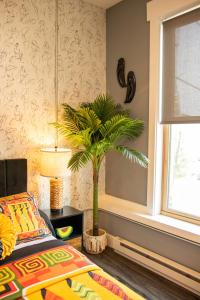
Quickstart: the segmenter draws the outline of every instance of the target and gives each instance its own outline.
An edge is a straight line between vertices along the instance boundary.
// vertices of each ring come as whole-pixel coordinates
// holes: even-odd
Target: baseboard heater
[[[140,246],[128,241],[116,236],[108,235],[108,245],[120,254],[128,258],[149,269],[170,280],[187,289],[200,296],[200,273],[184,266],[176,262],[144,248]]]

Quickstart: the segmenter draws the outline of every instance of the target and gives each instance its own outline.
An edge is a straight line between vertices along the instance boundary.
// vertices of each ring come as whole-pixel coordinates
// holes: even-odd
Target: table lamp
[[[40,172],[41,176],[50,177],[50,208],[52,213],[61,213],[63,209],[63,177],[67,175],[70,175],[70,171],[67,167],[68,162],[71,157],[71,150],[69,149],[64,148],[60,148],[54,147],[56,148],[49,148],[41,149],[41,165]]]

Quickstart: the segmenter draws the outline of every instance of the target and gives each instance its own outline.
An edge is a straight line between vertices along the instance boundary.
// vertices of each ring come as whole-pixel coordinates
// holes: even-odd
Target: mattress
[[[53,300],[60,300],[64,299],[73,300],[79,300],[83,299],[94,300],[117,300],[121,299],[128,300],[140,300],[144,298],[128,288],[105,272],[99,267],[91,262],[85,255],[65,243],[51,236],[17,245],[12,255],[0,263],[0,299],[10,300],[15,299],[42,300],[42,299]]]

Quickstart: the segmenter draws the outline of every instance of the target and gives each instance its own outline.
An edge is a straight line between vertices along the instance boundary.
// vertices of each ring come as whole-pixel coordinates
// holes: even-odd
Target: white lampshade
[[[71,151],[70,149],[62,148],[43,148],[45,149],[41,149],[41,160],[40,173],[42,176],[51,177],[62,177],[66,175],[69,175],[70,173],[69,169],[67,167],[69,161],[71,157]]]

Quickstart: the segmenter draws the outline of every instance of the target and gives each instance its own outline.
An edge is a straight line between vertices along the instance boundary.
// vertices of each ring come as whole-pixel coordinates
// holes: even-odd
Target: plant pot
[[[102,253],[105,249],[107,245],[107,238],[106,231],[102,230],[104,229],[99,229],[99,236],[93,236],[92,234],[92,230],[88,230],[83,233],[83,244],[85,249],[87,253],[93,254],[97,254]]]

